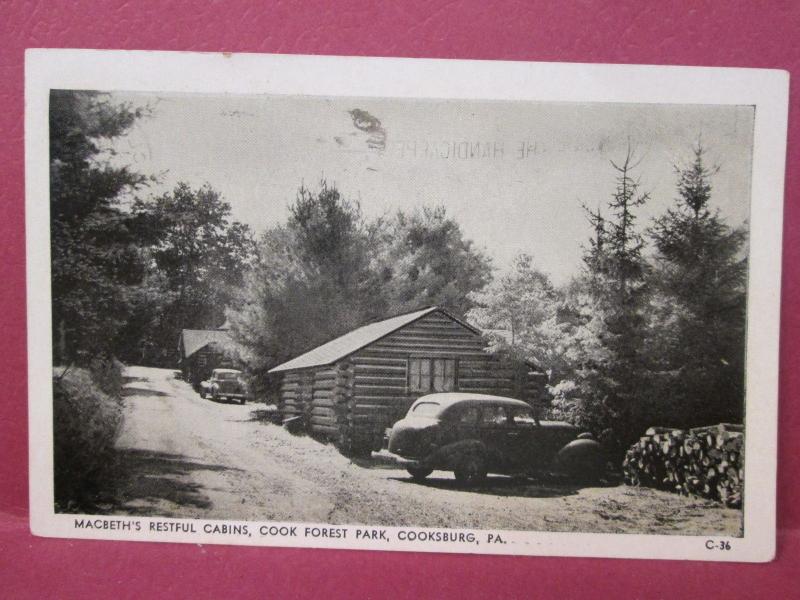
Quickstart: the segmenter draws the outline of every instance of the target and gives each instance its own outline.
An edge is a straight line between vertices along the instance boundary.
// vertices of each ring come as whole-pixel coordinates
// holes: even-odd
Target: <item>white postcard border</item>
[[[77,538],[472,553],[750,561],[771,561],[775,552],[778,367],[782,219],[788,102],[788,73],[776,70],[417,59],[133,51],[31,49],[26,52],[25,111],[30,495],[31,529],[35,535]],[[76,515],[53,514],[52,362],[50,273],[48,103],[50,89],[166,92],[502,100],[749,105],[755,106],[748,301],[744,538],[617,534],[472,530],[481,540],[491,533],[502,535],[506,544],[402,542],[397,539],[400,530],[455,531],[413,527],[384,527],[395,541],[344,540],[176,534],[74,528]],[[120,521],[158,522],[217,523],[209,520],[112,517]],[[723,552],[707,549],[708,540],[729,542],[731,550]]]

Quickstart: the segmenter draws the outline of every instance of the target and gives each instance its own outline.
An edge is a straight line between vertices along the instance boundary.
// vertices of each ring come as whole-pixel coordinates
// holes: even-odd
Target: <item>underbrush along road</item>
[[[235,520],[307,522],[341,524],[559,531],[739,535],[742,512],[707,501],[652,490],[621,486],[583,487],[567,483],[490,476],[485,486],[468,490],[457,487],[451,473],[435,472],[423,484],[413,483],[405,470],[375,460],[357,464],[337,452],[335,448],[304,437],[294,437],[280,427],[256,418],[260,404],[235,405],[204,400],[170,370],[130,366],[126,371],[125,420],[117,445],[123,475],[114,494],[118,499],[112,511],[116,514]]]

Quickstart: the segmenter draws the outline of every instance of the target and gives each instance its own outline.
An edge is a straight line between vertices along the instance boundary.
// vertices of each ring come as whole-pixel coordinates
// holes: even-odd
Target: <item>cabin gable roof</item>
[[[440,307],[434,306],[365,325],[317,347],[286,362],[271,369],[268,373],[276,373],[288,371],[329,365],[338,361],[414,322],[434,312],[439,312],[476,334],[480,336],[480,331],[467,323],[458,319]]]
[[[181,345],[183,358],[188,358],[203,348],[211,344],[216,344],[225,347],[230,344],[230,337],[227,331],[221,330],[203,330],[183,329],[181,333]]]

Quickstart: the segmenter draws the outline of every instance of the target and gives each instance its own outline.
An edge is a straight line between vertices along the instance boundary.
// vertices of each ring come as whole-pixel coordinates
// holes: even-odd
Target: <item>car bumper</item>
[[[220,399],[245,399],[247,394],[241,393],[229,392],[225,392],[217,391],[215,396]]]
[[[411,468],[424,466],[423,460],[419,459],[406,458],[391,452],[383,448],[382,452],[375,453],[381,458],[388,462],[394,463],[401,468]]]

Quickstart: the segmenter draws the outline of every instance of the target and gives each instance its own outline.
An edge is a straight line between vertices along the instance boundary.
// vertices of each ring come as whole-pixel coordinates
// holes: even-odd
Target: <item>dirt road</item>
[[[338,453],[333,447],[291,434],[254,416],[263,405],[232,405],[203,400],[171,370],[131,367],[127,371],[125,424],[118,445],[126,478],[117,492],[120,500],[114,512],[118,514],[261,521],[275,520],[347,524],[394,525],[561,531],[739,535],[742,512],[710,502],[651,490],[619,486],[582,488],[561,483],[530,481],[491,476],[483,488],[467,491],[457,487],[451,473],[436,472],[423,484],[413,483],[404,470],[372,464],[358,465]]]

